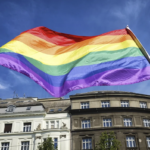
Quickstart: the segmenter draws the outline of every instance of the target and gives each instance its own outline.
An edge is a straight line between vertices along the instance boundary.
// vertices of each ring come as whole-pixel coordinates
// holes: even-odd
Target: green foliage
[[[119,150],[119,148],[121,145],[120,141],[117,140],[115,135],[113,131],[111,132],[106,133],[108,132],[104,132],[101,134],[99,142],[97,142],[97,144],[95,146],[95,150]]]
[[[40,143],[42,144],[38,146],[38,150],[58,150],[54,148],[54,143],[52,139],[53,138],[48,137],[43,143]]]

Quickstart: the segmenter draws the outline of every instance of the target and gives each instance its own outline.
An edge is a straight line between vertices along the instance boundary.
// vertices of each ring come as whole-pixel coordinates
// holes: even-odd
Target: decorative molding
[[[0,118],[4,118],[8,117],[6,118],[11,117],[15,117],[28,116],[35,116],[42,115],[46,115],[46,112],[45,111],[40,113],[39,112],[37,113],[38,112],[28,113],[19,114],[21,113],[15,113],[11,114],[13,113],[9,114],[2,114],[1,113]]]

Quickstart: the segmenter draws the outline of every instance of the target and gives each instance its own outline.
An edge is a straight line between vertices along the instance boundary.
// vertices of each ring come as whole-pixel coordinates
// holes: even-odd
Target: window
[[[110,102],[108,101],[102,101],[101,104],[103,108],[106,107],[110,107]]]
[[[23,103],[23,101],[18,101],[15,103]]]
[[[21,150],[29,150],[29,141],[23,141],[25,142],[21,142]]]
[[[50,109],[49,111],[50,113],[54,112],[54,109]]]
[[[56,128],[59,128],[59,121],[56,121]]]
[[[103,126],[106,127],[111,127],[112,126],[112,122],[111,119],[103,119]]]
[[[29,106],[25,109],[28,110],[32,109],[31,108],[31,106]]]
[[[82,128],[90,128],[90,120],[82,120]]]
[[[30,132],[31,130],[31,123],[24,123],[23,132]]]
[[[50,128],[49,127],[49,121],[46,121],[46,129]]]
[[[129,107],[129,101],[121,101],[121,107]]]
[[[147,108],[147,103],[145,102],[140,102],[140,108]]]
[[[130,118],[124,118],[124,126],[128,127],[132,126],[132,119]]]
[[[51,129],[55,128],[55,121],[51,121]]]
[[[136,147],[135,138],[136,137],[131,136],[127,136],[126,139],[127,147]]]
[[[62,111],[62,108],[59,108],[58,111]]]
[[[92,149],[92,139],[90,138],[84,138],[86,139],[82,139],[82,149]]]
[[[81,102],[81,109],[88,109],[89,107],[89,102]]]
[[[54,148],[57,149],[58,147],[58,138],[54,138]]]
[[[11,105],[7,107],[6,111],[9,112],[13,112],[15,108],[15,106]]]
[[[6,143],[1,143],[1,150],[9,150],[9,142],[4,142]]]
[[[147,145],[150,149],[150,137],[148,137],[146,138],[147,142]]]
[[[9,102],[1,102],[0,104],[7,104]]]
[[[12,124],[5,124],[4,133],[11,133],[12,128]]]
[[[113,144],[113,138],[109,138],[108,140],[107,138],[107,142],[105,147],[108,148],[110,148]]]
[[[144,128],[145,127],[150,127],[150,120],[148,119],[143,119]]]

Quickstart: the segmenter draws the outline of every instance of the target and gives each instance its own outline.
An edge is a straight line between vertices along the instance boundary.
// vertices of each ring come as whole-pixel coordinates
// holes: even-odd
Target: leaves
[[[58,149],[54,147],[54,143],[52,139],[53,138],[48,137],[43,143],[40,143],[42,144],[38,146],[38,150],[56,150]]]
[[[99,142],[97,142],[95,146],[95,150],[115,150],[119,149],[119,148],[121,145],[120,141],[117,140],[115,135],[113,131],[111,132],[106,133],[108,132],[104,132],[101,134]]]

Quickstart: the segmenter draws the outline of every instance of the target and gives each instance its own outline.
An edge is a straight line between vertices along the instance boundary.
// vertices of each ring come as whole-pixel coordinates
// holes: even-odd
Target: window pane
[[[55,128],[55,122],[53,121],[51,121],[51,128]]]
[[[9,150],[9,142],[4,142],[6,143],[1,143],[1,150]]]
[[[87,139],[82,139],[82,149],[92,149],[92,139],[90,138],[85,138]]]
[[[82,128],[90,128],[90,120],[82,120]]]
[[[140,102],[140,107],[143,108],[147,108],[147,103],[145,102]]]
[[[129,127],[127,126],[132,126],[132,119],[130,118],[124,118],[124,126]]]
[[[54,138],[54,148],[56,149],[58,146],[58,138]]]
[[[103,126],[106,127],[111,127],[112,126],[112,122],[111,119],[103,119]]]
[[[12,129],[12,124],[5,124],[4,134],[5,133],[10,133]]]
[[[135,138],[131,136],[127,136],[129,137],[126,137],[127,147],[136,147]]]
[[[50,122],[46,121],[46,129],[50,128],[49,127],[49,123]]]
[[[30,132],[31,130],[31,122],[27,123],[24,123],[23,132]]]
[[[23,141],[25,142],[21,142],[21,150],[29,150],[29,141]]]
[[[108,101],[102,101],[101,104],[103,108],[106,107],[110,107],[110,102]]]
[[[88,109],[89,107],[89,102],[81,102],[81,109]]]
[[[121,107],[129,107],[129,102],[127,101],[121,101]]]
[[[59,121],[56,121],[57,125],[57,128],[59,128]]]
[[[144,128],[145,127],[150,127],[150,120],[148,119],[143,119]]]
[[[147,144],[150,149],[150,137],[147,137]]]

